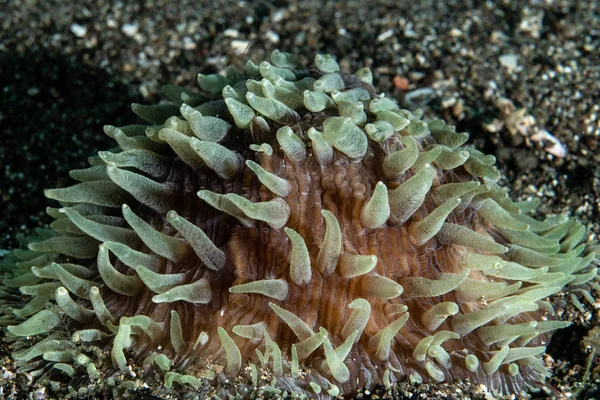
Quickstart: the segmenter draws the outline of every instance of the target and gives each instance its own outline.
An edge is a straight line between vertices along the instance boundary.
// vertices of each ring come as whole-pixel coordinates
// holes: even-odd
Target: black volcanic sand
[[[541,197],[540,215],[571,212],[598,234],[600,213],[600,1],[531,0],[527,1],[392,1],[304,2],[184,1],[113,2],[106,0],[0,0],[0,159],[4,173],[1,183],[0,253],[16,244],[15,236],[51,222],[43,209],[54,204],[43,197],[43,188],[70,186],[69,170],[86,166],[86,157],[114,145],[102,132],[103,124],[121,125],[136,122],[128,106],[131,102],[153,103],[160,99],[160,85],[168,83],[194,86],[197,73],[213,73],[231,62],[242,65],[246,58],[261,61],[274,49],[291,52],[311,61],[316,52],[334,54],[345,72],[367,65],[373,70],[377,89],[390,93],[404,105],[406,95],[418,88],[433,88],[434,94],[424,106],[427,117],[441,117],[470,133],[473,146],[498,157],[498,166],[505,176],[500,183],[512,188],[512,200]],[[546,362],[553,366],[556,395],[569,396],[582,387],[578,398],[600,397],[598,366],[592,374],[592,384],[580,385],[587,356],[580,340],[600,321],[597,309],[586,302],[582,312],[557,295],[555,301],[563,318],[573,321],[573,326],[554,335]],[[495,101],[503,96],[535,117],[537,129],[549,131],[569,152],[565,158],[556,158],[545,149],[549,144],[535,142],[504,129],[491,133],[489,127],[502,118]],[[464,382],[456,384],[422,385],[399,384],[393,398],[486,398],[485,388]],[[26,394],[8,395],[5,388],[0,397],[25,398]],[[11,379],[5,374],[0,383]]]

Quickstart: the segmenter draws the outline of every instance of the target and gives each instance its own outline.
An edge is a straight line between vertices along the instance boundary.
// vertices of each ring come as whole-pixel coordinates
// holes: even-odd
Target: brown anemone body
[[[468,378],[498,393],[513,394],[544,384],[548,371],[541,359],[550,332],[570,325],[553,319],[554,307],[544,299],[570,285],[586,295],[597,278],[598,248],[581,224],[563,216],[538,221],[526,214],[536,207],[536,200],[514,203],[496,182],[499,178],[494,157],[462,146],[469,137],[440,120],[421,121],[422,111],[400,110],[395,100],[376,94],[368,68],[343,76],[331,55],[316,55],[314,69],[307,69],[291,54],[274,51],[270,62],[248,63],[244,72],[229,68],[218,75],[198,76],[202,94],[170,85],[163,90],[171,102],[152,106],[133,105],[133,111],[151,124],[104,129],[120,146],[90,159],[91,168],[71,172],[78,185],[46,191],[47,197],[60,201],[63,208],[47,210],[56,220],[49,229],[26,241],[29,250],[14,250],[0,266],[4,315],[0,323],[23,350],[12,353],[22,370],[38,376],[46,373],[45,361],[76,384],[120,375],[125,389],[137,384],[126,379],[132,369],[170,389],[174,383],[200,390],[204,380],[212,381],[220,397],[236,393],[248,398],[261,382],[293,395],[350,396],[359,388],[381,383],[388,388],[400,379],[441,382]],[[30,349],[29,336],[47,335]],[[26,305],[17,291],[32,297]],[[101,355],[110,350],[110,361]]]
[[[198,190],[207,189],[220,193],[238,193],[254,202],[272,200],[275,196],[261,184],[254,173],[247,166],[234,180],[223,180],[207,169],[195,170],[175,158],[168,182],[179,191],[173,207],[180,215],[199,226],[226,255],[226,268],[218,273],[206,268],[191,249],[181,263],[167,261],[160,273],[169,274],[186,273],[190,283],[206,276],[210,283],[213,294],[209,304],[194,305],[184,302],[154,304],[151,299],[154,293],[146,287],[137,298],[122,296],[105,288],[102,295],[116,317],[145,315],[168,326],[170,310],[179,312],[187,348],[182,354],[176,355],[166,334],[160,342],[153,343],[148,336],[138,336],[131,352],[141,361],[148,351],[160,350],[175,360],[194,360],[191,365],[203,366],[208,362],[225,365],[226,358],[216,330],[220,327],[231,333],[233,326],[264,322],[271,337],[289,358],[290,345],[299,341],[292,331],[267,305],[272,302],[298,316],[315,331],[324,326],[335,347],[345,342],[341,332],[350,314],[349,304],[357,298],[368,298],[371,305],[371,316],[363,334],[348,356],[351,379],[340,387],[343,393],[351,393],[362,387],[382,382],[386,367],[391,365],[401,377],[415,372],[426,379],[428,375],[423,363],[414,359],[413,352],[419,342],[437,331],[452,330],[451,317],[436,330],[427,330],[420,321],[420,315],[439,302],[456,302],[464,313],[485,307],[485,298],[477,303],[461,303],[452,292],[434,297],[379,299],[370,297],[364,277],[346,278],[337,271],[328,276],[315,269],[309,284],[295,285],[289,277],[291,244],[283,229],[275,229],[258,220],[253,226],[245,226],[235,218],[215,209],[196,197]],[[244,150],[252,143],[247,132],[239,132],[229,145],[235,147],[244,156],[255,160],[267,170],[289,181],[292,188],[286,200],[292,212],[286,225],[302,235],[307,245],[312,265],[316,265],[325,234],[325,223],[320,211],[327,210],[335,214],[343,236],[342,255],[377,255],[378,261],[373,273],[398,281],[403,277],[421,277],[437,280],[443,273],[459,273],[463,270],[457,261],[457,255],[466,250],[461,246],[440,243],[434,238],[421,245],[413,244],[408,224],[385,224],[377,229],[365,229],[360,222],[360,211],[377,182],[382,181],[393,190],[413,175],[410,171],[390,179],[383,172],[381,166],[386,155],[402,148],[398,141],[389,141],[382,145],[370,142],[368,152],[362,160],[352,160],[337,150],[330,166],[322,167],[310,153],[305,162],[295,163],[280,150],[275,139],[270,143],[275,151],[271,156]],[[525,366],[518,377],[508,377],[504,371],[489,375],[483,373],[473,374],[461,366],[452,368],[438,367],[451,379],[469,378],[505,392],[514,392],[523,388],[529,373],[536,382],[540,374]],[[405,304],[411,317],[395,339],[389,360],[374,360],[368,345],[369,339],[401,315],[388,308],[390,304]],[[228,293],[231,286],[272,278],[285,278],[290,286],[288,299],[278,301],[259,294]],[[456,363],[473,353],[483,362],[490,360],[489,348],[472,333],[461,339],[447,341],[444,346]],[[456,210],[447,218],[448,222],[459,224],[504,242],[491,225],[478,215],[471,204]],[[436,168],[432,189],[443,184],[472,181],[473,177],[461,168],[445,171]],[[306,380],[325,384],[332,378],[322,371],[323,349],[318,349],[302,364],[314,367]],[[257,361],[255,351],[265,345],[233,336],[245,362]],[[160,215],[146,209],[146,218],[158,230],[173,236],[177,233]],[[428,196],[410,220],[419,221],[439,205],[434,196]],[[539,311],[513,317],[512,324],[538,320],[544,313]],[[208,334],[208,343],[193,349],[194,342],[202,332]],[[303,124],[299,123],[292,128],[306,141]],[[531,345],[543,345],[547,334],[535,338]],[[489,281],[485,274],[473,272],[471,278]],[[303,117],[312,121],[322,119],[325,115],[314,116],[308,113]],[[125,273],[129,267],[122,265],[121,270]]]

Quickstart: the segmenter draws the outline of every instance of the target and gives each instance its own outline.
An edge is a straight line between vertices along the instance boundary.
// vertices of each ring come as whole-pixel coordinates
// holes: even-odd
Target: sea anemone
[[[218,74],[198,76],[201,93],[174,86],[163,87],[169,102],[149,106],[133,104],[133,112],[152,125],[106,126],[104,132],[119,145],[90,158],[91,167],[70,172],[77,185],[45,191],[47,197],[58,201],[62,207],[46,209],[55,222],[22,241],[28,249],[15,249],[2,262],[3,325],[18,371],[41,383],[64,382],[72,396],[117,385],[122,389],[140,387],[139,377],[207,394],[247,396],[268,377],[271,389],[292,395],[353,395],[360,387],[389,386],[407,376],[411,382],[469,379],[499,393],[514,394],[543,385],[549,372],[541,359],[552,331],[569,325],[556,319],[548,297],[574,285],[584,294],[597,275],[598,248],[583,225],[565,216],[553,216],[541,221],[528,216],[540,199],[514,203],[500,186],[494,157],[463,145],[469,137],[440,120],[423,121],[421,111],[401,110],[393,99],[376,93],[369,68],[344,75],[331,55],[317,55],[310,69],[290,54],[274,51],[270,62],[247,63],[244,71],[231,67]]]

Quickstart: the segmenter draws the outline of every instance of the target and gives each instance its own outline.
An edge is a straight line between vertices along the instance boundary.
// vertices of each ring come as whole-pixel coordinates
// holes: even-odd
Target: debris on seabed
[[[556,137],[546,130],[539,129],[536,123],[535,117],[527,112],[525,108],[516,109],[514,103],[509,99],[500,96],[495,104],[502,114],[502,119],[497,119],[486,125],[486,129],[490,132],[497,132],[505,128],[513,135],[519,134],[525,138],[526,142],[541,142],[545,151],[559,158],[564,158],[567,154],[567,149]]]

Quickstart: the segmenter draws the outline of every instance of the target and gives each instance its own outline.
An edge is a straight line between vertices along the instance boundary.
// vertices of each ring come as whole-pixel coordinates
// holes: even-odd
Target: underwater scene
[[[599,399],[600,391],[600,2],[567,0],[329,1],[220,1],[0,0],[0,159],[2,164],[0,238],[0,399],[187,399]]]

